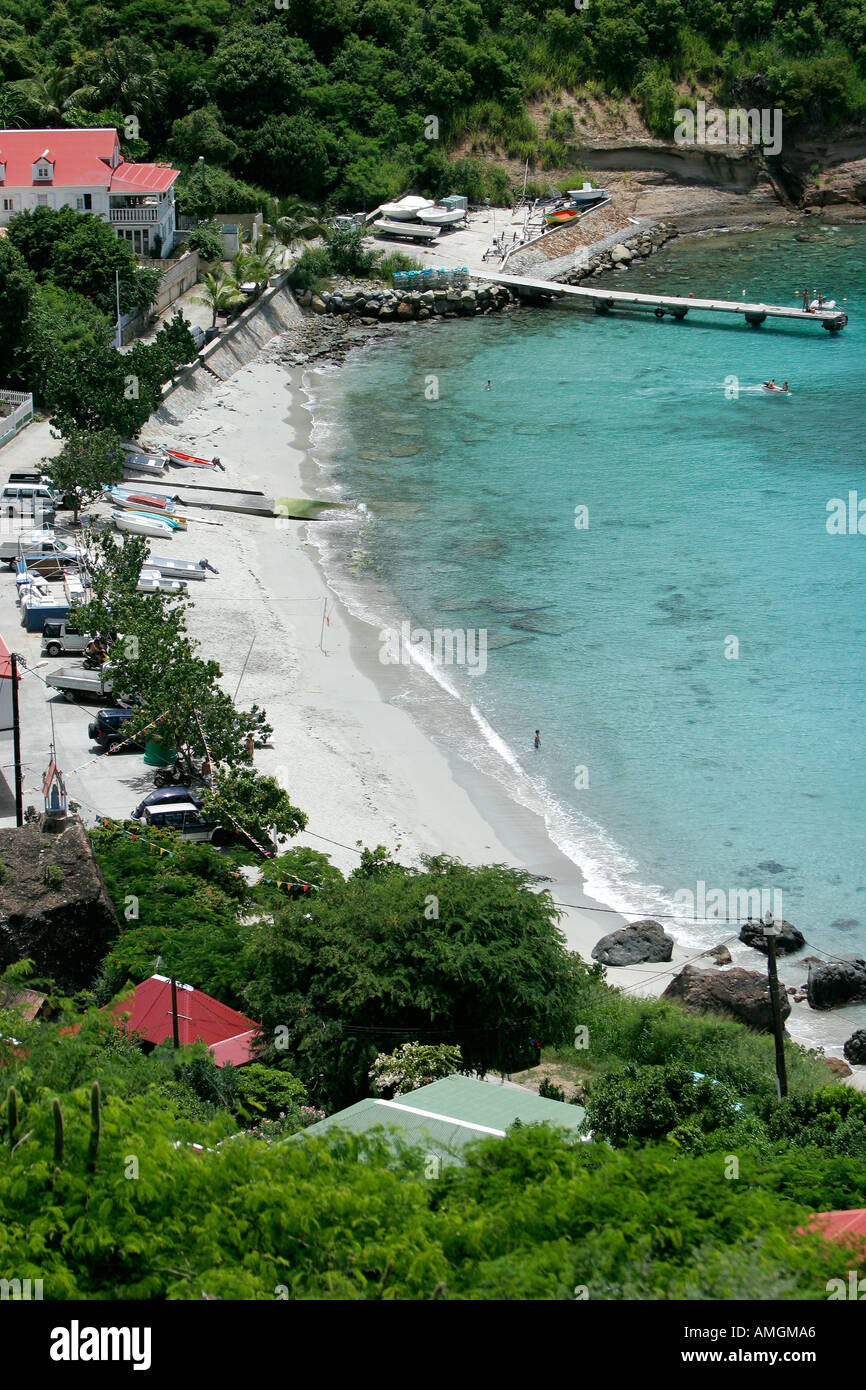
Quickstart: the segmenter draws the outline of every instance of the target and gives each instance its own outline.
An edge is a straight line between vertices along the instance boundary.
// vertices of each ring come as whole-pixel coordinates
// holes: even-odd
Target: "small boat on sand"
[[[165,453],[170,462],[183,467],[203,467],[212,468],[218,466],[216,459],[206,459],[198,456],[194,456],[174,449],[166,448]]]
[[[123,473],[134,473],[158,476],[164,474],[167,462],[165,456],[148,454],[135,450],[127,450],[124,455]]]
[[[182,528],[181,524],[173,518],[153,515],[131,511],[116,511],[112,513],[112,521],[119,530],[132,534],[166,538],[172,538],[176,531]]]
[[[549,213],[545,213],[545,220],[549,228],[561,225],[565,225],[573,221],[579,217],[581,209],[574,207],[569,208],[559,208]]]

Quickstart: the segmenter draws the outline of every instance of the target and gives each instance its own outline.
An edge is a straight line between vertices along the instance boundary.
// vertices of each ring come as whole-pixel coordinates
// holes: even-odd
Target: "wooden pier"
[[[596,313],[605,314],[618,307],[652,310],[659,320],[668,315],[680,321],[691,311],[740,315],[751,328],[757,329],[768,317],[820,325],[831,334],[839,332],[848,322],[847,314],[839,308],[814,310],[759,303],[637,293],[601,287],[563,284],[556,281],[530,278],[502,273],[475,271],[472,278],[493,282],[529,296],[546,295],[557,297],[567,296],[590,301]]]

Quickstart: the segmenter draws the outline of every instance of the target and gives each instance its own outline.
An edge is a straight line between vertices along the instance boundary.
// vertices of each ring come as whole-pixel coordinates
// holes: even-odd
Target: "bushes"
[[[222,241],[215,227],[210,225],[202,225],[192,230],[186,240],[186,248],[191,251],[197,251],[202,261],[207,262],[221,261],[223,256]]]

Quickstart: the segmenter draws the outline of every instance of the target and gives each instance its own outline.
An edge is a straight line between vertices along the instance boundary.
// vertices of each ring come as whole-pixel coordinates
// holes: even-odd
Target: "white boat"
[[[439,235],[440,227],[402,221],[396,221],[381,219],[373,223],[374,229],[382,233],[412,238],[418,240],[431,240]]]
[[[132,534],[159,537],[172,537],[178,528],[177,523],[168,518],[129,511],[114,511],[112,515],[112,519],[117,529]]]
[[[204,581],[206,572],[199,563],[190,560],[158,557],[149,554],[145,567],[157,570],[166,578],[178,579],[186,581]]]
[[[599,188],[593,187],[589,182],[584,182],[581,189],[568,190],[568,196],[575,204],[586,204],[601,200],[608,197],[608,190],[604,188]]]
[[[466,215],[462,209],[452,209],[436,205],[431,208],[422,210],[417,215],[419,220],[424,224],[440,226],[449,226],[454,225],[464,220]]]
[[[134,452],[127,452],[124,457],[123,470],[125,474],[135,473],[150,476],[159,476],[165,473],[167,462],[166,456],[150,455]]]
[[[820,301],[816,298],[810,303],[810,310],[814,311],[829,310],[837,308],[837,304],[835,300],[831,299],[824,299]]]
[[[148,593],[162,592],[177,593],[182,592],[186,586],[185,582],[164,577],[158,569],[144,566],[141,571],[137,588],[137,592]]]
[[[413,195],[409,195],[393,203],[382,204],[378,210],[384,218],[399,221],[410,220],[416,218],[422,210],[426,210],[436,206],[433,200]]]

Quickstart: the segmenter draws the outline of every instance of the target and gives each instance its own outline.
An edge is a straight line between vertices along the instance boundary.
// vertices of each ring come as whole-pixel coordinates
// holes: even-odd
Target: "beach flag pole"
[[[328,601],[326,596],[323,600],[323,609],[320,636],[320,650],[324,653],[324,648],[323,644],[325,625],[327,618],[327,607]]]

